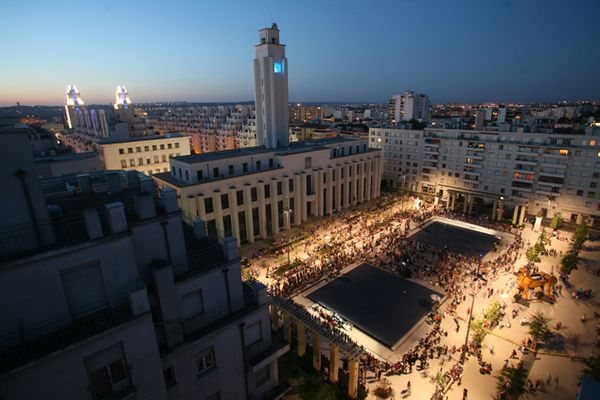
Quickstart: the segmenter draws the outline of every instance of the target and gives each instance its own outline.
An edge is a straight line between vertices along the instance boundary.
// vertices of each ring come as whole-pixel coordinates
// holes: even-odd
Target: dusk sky
[[[3,0],[0,4],[0,105],[23,104],[64,104],[66,84],[76,84],[87,103],[108,103],[113,101],[116,84],[125,84],[134,102],[157,101],[231,101],[254,100],[252,62],[259,29],[276,22],[281,30],[281,41],[288,46],[290,100],[298,101],[384,102],[393,94],[406,90],[414,90],[428,94],[433,102],[596,100],[600,100],[600,25],[597,21],[600,10],[600,0],[526,0],[433,1],[423,0],[369,1],[241,1],[51,1]]]

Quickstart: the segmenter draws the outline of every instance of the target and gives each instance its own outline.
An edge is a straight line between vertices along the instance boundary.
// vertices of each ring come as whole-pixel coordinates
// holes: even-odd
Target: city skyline
[[[289,46],[288,57],[293,63],[290,73],[290,99],[295,102],[385,102],[393,93],[411,90],[429,94],[433,102],[514,102],[598,100],[600,84],[593,74],[600,58],[592,49],[600,30],[592,21],[598,5],[579,1],[566,5],[559,2],[529,2],[523,5],[508,1],[486,5],[465,1],[450,5],[436,2],[429,4],[407,1],[367,8],[357,2],[319,5],[315,3],[303,4],[303,8],[289,4],[230,2],[226,5],[181,3],[171,8],[153,3],[146,5],[108,2],[75,10],[70,4],[29,1],[6,3],[0,21],[3,36],[17,38],[3,46],[6,54],[12,54],[0,68],[0,105],[29,104],[57,105],[64,103],[64,90],[68,84],[76,84],[87,104],[113,102],[115,86],[122,84],[129,89],[133,103],[163,101],[222,102],[251,101],[254,97],[250,57],[256,32],[274,22],[284,27],[281,42]],[[41,32],[47,44],[40,45]]]

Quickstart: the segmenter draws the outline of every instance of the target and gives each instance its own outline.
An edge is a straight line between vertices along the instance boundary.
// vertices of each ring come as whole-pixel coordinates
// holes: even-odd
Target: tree
[[[499,399],[514,400],[518,399],[526,393],[526,385],[527,373],[523,367],[518,368],[512,366],[508,366],[503,368],[498,376],[496,378],[498,395],[494,398]]]
[[[570,252],[563,256],[561,260],[561,268],[562,272],[568,275],[569,275],[571,271],[577,269],[579,260],[578,254],[575,252]]]
[[[532,317],[532,319],[529,325],[529,334],[533,337],[534,342],[543,341],[547,338],[550,332],[549,326],[550,320],[544,313],[540,312],[536,312]]]
[[[584,360],[585,367],[583,371],[583,375],[594,379],[600,382],[600,356],[596,355],[592,355]]]
[[[526,255],[527,260],[532,263],[539,262],[541,261],[539,254],[540,252],[538,247],[537,246],[533,246],[527,250]]]
[[[336,400],[335,391],[332,385],[328,383],[323,381],[320,377],[316,376],[311,376],[306,378],[303,384],[299,388],[299,393],[300,397],[304,400]]]
[[[579,250],[583,247],[583,243],[586,241],[588,233],[588,228],[586,224],[582,223],[577,228],[575,233],[572,238],[572,246],[574,250]]]
[[[556,230],[562,225],[562,218],[561,213],[556,213],[553,217],[549,225],[550,228],[555,231]]]

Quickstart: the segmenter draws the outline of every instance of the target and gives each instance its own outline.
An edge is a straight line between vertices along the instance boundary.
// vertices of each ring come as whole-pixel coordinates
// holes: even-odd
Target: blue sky
[[[1,0],[0,8],[0,104],[62,104],[67,83],[76,84],[87,102],[109,103],[113,101],[116,84],[126,85],[134,102],[173,100],[202,101],[237,101],[253,99],[252,61],[259,29],[277,21],[281,31],[281,41],[288,46],[290,100],[297,101],[385,101],[391,95],[407,89],[428,93],[434,102],[453,101],[542,101],[588,99],[600,100],[600,25],[597,21],[600,10],[600,0],[477,0],[316,1],[308,0],[252,1],[112,1],[51,1]]]

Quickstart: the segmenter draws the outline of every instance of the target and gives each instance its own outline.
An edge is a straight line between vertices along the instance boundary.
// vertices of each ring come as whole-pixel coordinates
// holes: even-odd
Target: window
[[[133,153],[133,148],[128,148],[127,151],[128,149],[128,153]]]
[[[215,177],[215,178],[219,177],[219,169],[220,168],[217,167],[213,168],[213,177]]]
[[[172,144],[170,143],[168,143],[167,146],[168,149],[172,149]]]
[[[214,352],[214,348],[212,347],[205,350],[200,353],[196,356],[196,361],[197,375],[199,376],[216,367]]]
[[[577,190],[576,195],[581,197],[582,195],[583,197],[583,190]]]
[[[136,147],[136,152],[139,152],[137,153],[141,152],[141,147],[137,146],[139,147]]]
[[[259,170],[261,169],[261,162],[262,161],[258,160],[256,162],[256,169]]]
[[[268,198],[270,198],[270,185],[265,185],[264,188],[265,195],[265,199]]]
[[[310,168],[312,168],[312,157],[305,157],[305,169]]]
[[[189,171],[187,170],[185,170],[186,181],[189,181]],[[158,169],[157,172],[160,172]]]
[[[180,147],[178,142],[175,143],[175,148],[179,148]]]
[[[129,159],[129,163],[130,167],[134,167],[135,165],[135,159],[131,158],[133,159]]]
[[[203,172],[202,170],[198,170],[197,173],[197,180],[199,181],[203,180]]]
[[[126,160],[121,160],[121,166],[122,168],[126,168],[127,167],[127,163]]]
[[[154,163],[159,163],[159,158],[157,154],[155,157],[154,155]]]
[[[149,151],[149,146],[144,146],[144,150],[145,152]]]
[[[269,160],[269,168],[273,168],[274,164],[274,162],[272,158],[270,159]]]
[[[163,154],[162,156],[161,154],[161,160],[162,162],[166,162],[167,161],[166,157],[167,156]]]
[[[138,159],[138,164],[139,166],[143,165],[143,159],[144,158],[140,157]]]
[[[242,190],[239,190],[236,192],[237,204],[239,206],[243,205],[244,201],[243,192]]]
[[[165,145],[164,144],[160,144],[160,149],[163,150],[165,149]]]
[[[212,197],[207,197],[209,198],[205,198],[205,212],[208,213],[212,213],[214,210],[213,205],[213,201]]]
[[[294,183],[293,179],[289,179],[289,191],[290,193],[294,191]]]
[[[229,165],[228,167],[228,171],[230,176],[233,175],[234,175],[234,167],[233,165]]]
[[[228,209],[229,207],[229,199],[228,194],[222,194],[221,197],[222,209]]]
[[[122,148],[119,149],[119,154],[124,154],[124,149]]]
[[[157,150],[157,145],[152,145],[152,149],[153,151]]]
[[[163,375],[165,382],[167,389],[176,385],[176,382],[174,368],[171,366],[164,370],[163,371]]]
[[[119,344],[103,350],[91,356],[87,357],[84,361],[89,377],[91,390],[95,399],[102,400],[115,398],[120,394],[124,394],[132,390],[131,383],[126,365],[127,365],[121,345]]]
[[[243,164],[243,171],[244,173],[248,172],[248,164],[249,163],[245,162]]]
[[[282,193],[282,182],[277,182],[277,195],[281,195]]]
[[[258,197],[257,196],[257,189],[256,187],[252,187],[251,190],[251,201],[257,201]]]

